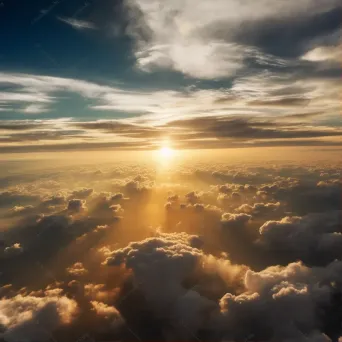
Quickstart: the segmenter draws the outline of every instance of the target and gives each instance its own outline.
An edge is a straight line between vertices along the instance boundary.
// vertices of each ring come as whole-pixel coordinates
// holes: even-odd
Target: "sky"
[[[0,152],[31,152],[99,149],[130,150],[153,150],[167,143],[176,149],[196,149],[296,146],[339,148],[342,143],[340,106],[341,46],[340,40],[342,11],[339,1],[325,0],[276,1],[200,0],[101,0],[97,1],[61,0],[37,0],[28,2],[21,0],[1,0],[0,8]]]
[[[340,0],[0,0],[0,342],[342,342],[342,184],[341,51],[342,8]]]

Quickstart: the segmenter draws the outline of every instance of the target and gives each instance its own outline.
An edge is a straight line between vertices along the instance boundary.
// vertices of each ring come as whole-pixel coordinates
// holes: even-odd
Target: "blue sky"
[[[340,92],[341,50],[339,39],[341,31],[341,8],[336,0],[277,1],[273,0],[253,1],[224,0],[206,1],[122,0],[84,1],[48,0],[34,1],[2,0],[0,7],[0,135],[0,150],[9,151],[42,149],[62,149],[68,145],[78,146],[122,146],[154,148],[163,140],[170,139],[177,148],[216,148],[248,146],[319,145],[339,146],[341,142]]]

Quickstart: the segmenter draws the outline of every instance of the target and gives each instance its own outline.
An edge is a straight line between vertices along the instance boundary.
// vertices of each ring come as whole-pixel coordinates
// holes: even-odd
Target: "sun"
[[[160,158],[165,159],[169,159],[173,156],[174,152],[175,151],[171,148],[166,146],[159,148],[159,154]]]

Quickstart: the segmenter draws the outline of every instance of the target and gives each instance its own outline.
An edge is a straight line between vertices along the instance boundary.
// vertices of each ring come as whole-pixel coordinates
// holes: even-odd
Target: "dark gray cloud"
[[[338,130],[301,129],[297,129],[290,124],[290,127],[281,125],[271,121],[258,121],[244,118],[210,117],[205,117],[203,118],[199,118],[175,121],[169,124],[170,127],[176,127],[180,128],[187,127],[197,131],[197,135],[192,137],[213,138],[250,139],[288,139],[309,138],[341,136],[342,132]]]
[[[151,127],[126,123],[118,121],[97,121],[99,122],[94,122],[76,123],[75,126],[87,130],[96,130],[104,132],[108,134],[128,136],[128,137],[144,139],[156,138],[160,137],[161,138],[166,134],[165,130],[160,129],[157,127]]]
[[[18,142],[36,141],[47,140],[61,140],[76,137],[83,134],[83,131],[79,130],[60,130],[56,131],[33,131],[22,133],[11,134],[7,134],[1,138],[1,142],[5,143]]]
[[[85,202],[84,200],[76,199],[71,199],[73,200],[69,200],[67,208],[68,211],[73,212],[79,212],[86,209],[85,206]]]
[[[315,39],[333,35],[341,26],[340,18],[342,14],[342,9],[336,2],[336,6],[327,11],[305,15],[300,15],[287,16],[276,18],[263,18],[260,20],[249,20],[244,22],[238,27],[230,27],[225,23],[213,23],[209,32],[216,38],[232,41],[249,46],[254,46],[259,48],[266,53],[285,58],[295,58],[302,55],[311,48]],[[333,43],[326,39],[326,43]]]
[[[250,105],[258,106],[273,107],[273,106],[277,107],[277,106],[281,107],[302,106],[306,106],[310,101],[309,99],[301,98],[282,98],[284,99],[274,100],[268,100],[270,101],[264,100],[257,100],[249,102]]]
[[[131,150],[136,151],[140,149],[146,150],[151,149],[151,146],[143,144],[140,142],[82,142],[78,143],[72,142],[74,143],[50,144],[35,144],[15,146],[7,145],[0,146],[0,151],[3,153],[21,153],[36,152],[40,152],[67,151],[72,151],[93,150],[114,149],[127,150]]]
[[[67,150],[104,149],[112,148],[126,150],[155,149],[155,139],[163,139],[167,137],[172,140],[175,148],[227,148],[231,147],[238,148],[254,146],[292,146],[296,145],[305,146],[338,146],[342,143],[335,138],[342,136],[342,132],[338,126],[334,127],[316,124],[310,125],[303,122],[309,118],[319,116],[320,112],[311,112],[280,115],[276,117],[268,116],[261,118],[251,117],[250,115],[206,116],[171,121],[163,125],[153,126],[132,124],[114,120],[87,122],[67,122],[62,130],[55,127],[56,123],[45,123],[45,130],[37,129],[20,131],[20,132],[13,131],[3,136],[0,148],[2,152],[60,151]],[[279,100],[253,100],[254,105],[270,107],[283,106],[298,106],[300,101],[308,101],[303,98],[283,98]],[[135,141],[115,141],[118,135],[136,139]],[[101,132],[101,136],[107,138],[109,142],[98,142],[99,138],[97,132]],[[81,139],[83,142],[75,142],[75,139]],[[26,142],[33,142],[28,145],[22,143]],[[330,138],[321,141],[320,138]],[[304,123],[299,126],[300,121]]]
[[[42,127],[42,124],[34,122],[26,121],[26,123],[22,122],[19,122],[11,121],[7,123],[7,122],[2,121],[0,125],[0,130],[17,131],[27,130],[34,129]]]
[[[342,229],[341,225],[342,215],[342,211],[327,211],[329,212],[310,214],[303,217],[286,217],[279,221],[267,221],[264,225],[260,227],[260,243],[264,245],[268,250],[272,250],[274,254],[281,255],[289,260],[302,260],[310,264],[319,265],[323,265],[336,259],[341,259]]]

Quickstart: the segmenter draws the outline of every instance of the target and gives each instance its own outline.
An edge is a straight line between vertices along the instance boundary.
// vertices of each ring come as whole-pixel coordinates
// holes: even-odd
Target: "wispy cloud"
[[[57,19],[69,25],[75,29],[79,30],[90,29],[97,29],[97,28],[94,23],[93,23],[86,21],[73,18],[59,17],[57,17]]]
[[[280,117],[284,115],[319,113],[323,115],[338,115],[340,104],[338,98],[341,87],[338,80],[323,78],[307,78],[303,80],[295,75],[285,75],[270,73],[261,73],[236,79],[229,88],[207,89],[199,89],[195,87],[190,89],[168,90],[150,90],[126,89],[75,79],[37,75],[6,73],[0,73],[0,83],[13,85],[13,91],[0,92],[0,104],[9,106],[16,104],[23,108],[23,112],[31,113],[47,111],[56,107],[59,101],[64,101],[58,94],[67,92],[74,93],[93,101],[88,105],[88,109],[96,111],[117,111],[130,114],[129,122],[155,125],[181,118],[216,116],[225,116],[241,114],[259,116],[273,116]]]
[[[1,137],[0,142],[0,150],[5,152],[22,151],[100,148],[114,147],[118,149],[153,149],[168,137],[175,148],[228,148],[272,146],[342,146],[342,130],[338,128],[306,124],[298,126],[298,122],[292,121],[290,117],[285,117],[281,122],[271,117],[258,118],[248,117],[242,114],[229,117],[202,117],[171,121],[166,124],[156,126],[131,123],[126,120],[101,120],[84,122],[68,120],[10,121],[0,126]],[[30,142],[30,148],[26,149],[27,142]]]
[[[42,105],[38,104],[31,104],[24,108],[23,112],[27,114],[38,114],[42,113],[50,111],[48,110],[50,109]]]
[[[342,59],[342,44],[335,46],[322,46],[316,47],[308,52],[302,56],[302,59],[305,60],[315,62],[333,62],[339,64]]]

